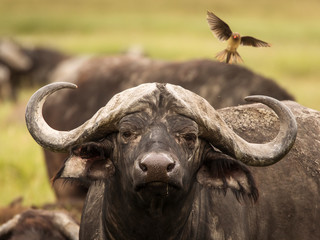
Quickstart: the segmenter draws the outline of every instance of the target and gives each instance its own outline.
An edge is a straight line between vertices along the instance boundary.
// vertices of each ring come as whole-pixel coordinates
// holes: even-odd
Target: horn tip
[[[68,88],[77,89],[78,87],[76,84],[68,82],[55,82],[57,83],[53,83],[52,85],[56,85],[60,86],[64,88]]]
[[[261,100],[268,99],[270,99],[270,97],[262,95],[250,95],[252,96],[248,96],[244,98],[245,101],[250,102],[261,102]]]

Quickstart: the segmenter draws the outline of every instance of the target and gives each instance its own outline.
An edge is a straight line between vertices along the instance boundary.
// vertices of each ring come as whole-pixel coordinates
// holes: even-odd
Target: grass
[[[54,1],[32,0],[0,0],[0,35],[14,38],[22,44],[50,46],[71,54],[93,54],[102,55],[115,54],[133,45],[141,45],[152,58],[175,60],[184,60],[194,58],[213,58],[216,53],[224,48],[225,44],[218,41],[210,32],[205,19],[206,10],[211,10],[227,22],[234,31],[253,36],[272,43],[272,47],[267,49],[256,49],[248,47],[239,47],[239,52],[245,61],[244,65],[256,72],[274,79],[294,95],[299,103],[320,111],[320,80],[320,39],[319,16],[320,4],[318,0],[295,1],[289,0],[278,1],[274,0],[252,2],[248,0],[237,1],[229,0],[218,0],[214,1],[204,0],[149,1],[145,0],[128,1],[94,0],[58,0]],[[24,91],[17,104],[7,103],[0,103],[0,181],[2,192],[0,206],[8,204],[15,197],[24,196],[26,204],[38,204],[55,200],[47,179],[41,150],[31,138],[24,125],[23,113],[25,105],[32,91]]]
[[[0,104],[0,127],[1,131],[0,138],[1,145],[0,152],[0,173],[1,192],[2,190],[0,205],[6,205],[14,199],[21,196],[24,196],[24,204],[29,205],[34,204],[39,205],[45,202],[50,202],[54,201],[54,195],[52,191],[48,179],[47,181],[46,171],[40,147],[34,142],[32,138],[27,132],[23,119],[26,97],[25,93],[23,99],[20,98],[17,104],[7,102]]]

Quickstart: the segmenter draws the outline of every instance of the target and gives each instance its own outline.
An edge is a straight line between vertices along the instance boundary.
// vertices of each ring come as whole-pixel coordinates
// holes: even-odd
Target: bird
[[[237,51],[237,49],[240,45],[258,47],[270,47],[272,46],[268,43],[250,36],[242,36],[237,32],[233,32],[227,24],[213,13],[207,10],[207,20],[210,28],[214,35],[221,41],[227,41],[227,48],[216,55],[216,57],[220,62],[233,63],[243,62],[242,58]]]

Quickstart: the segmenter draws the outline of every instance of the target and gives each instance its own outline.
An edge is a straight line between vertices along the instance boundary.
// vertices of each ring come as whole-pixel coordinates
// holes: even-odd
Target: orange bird
[[[240,44],[245,46],[262,47],[268,47],[272,46],[268,43],[255,38],[250,36],[242,36],[236,32],[232,32],[229,26],[217,16],[211,12],[207,11],[207,20],[210,28],[214,35],[221,41],[227,41],[227,48],[216,55],[216,57],[220,62],[233,63],[243,62],[243,61],[237,50]]]

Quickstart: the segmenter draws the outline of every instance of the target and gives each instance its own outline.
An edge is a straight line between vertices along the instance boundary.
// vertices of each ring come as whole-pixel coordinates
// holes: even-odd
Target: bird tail
[[[217,60],[221,62],[232,63],[242,63],[243,61],[240,55],[237,51],[233,52],[231,52],[226,49],[220,52],[216,55]]]
[[[226,49],[222,51],[218,53],[217,52],[216,58],[218,61],[223,62],[226,60],[228,53],[227,49]]]
[[[232,53],[232,56],[234,63],[243,63],[243,60],[240,55],[237,51],[236,51]]]

